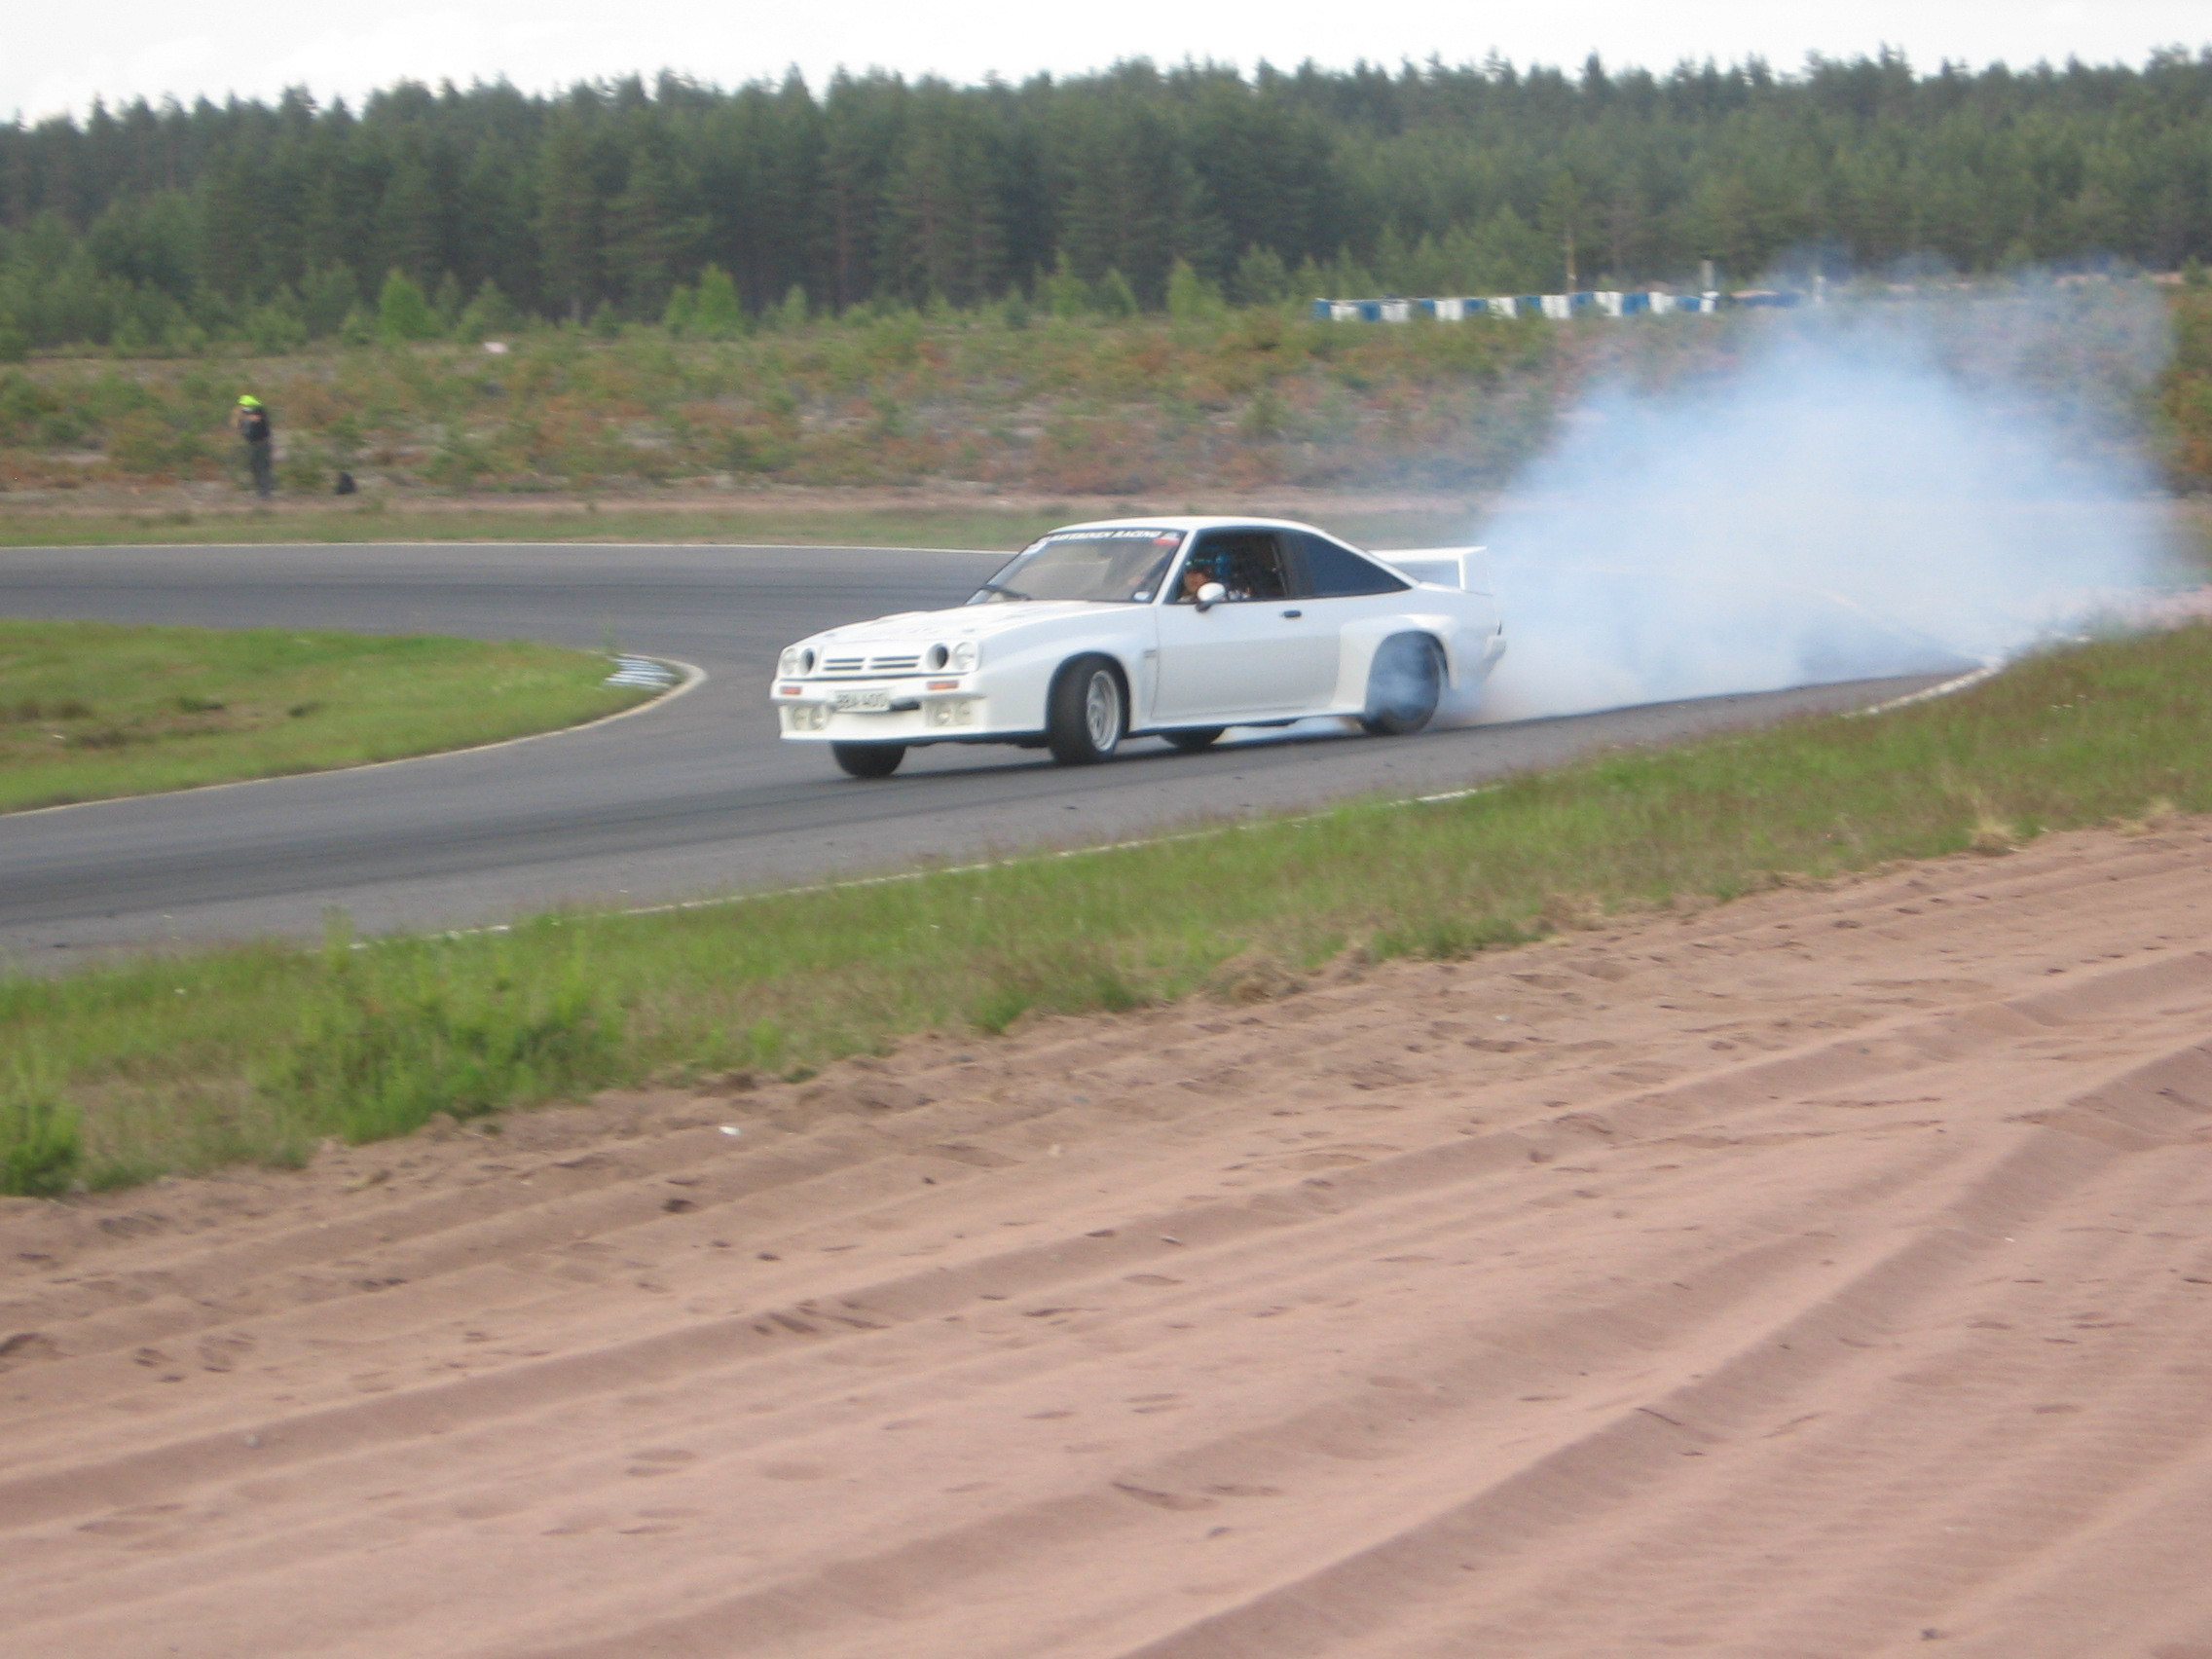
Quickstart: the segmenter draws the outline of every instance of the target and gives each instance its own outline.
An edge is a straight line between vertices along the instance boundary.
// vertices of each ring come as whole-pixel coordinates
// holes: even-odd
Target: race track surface
[[[878,783],[844,779],[822,751],[779,742],[764,691],[780,647],[810,630],[877,613],[958,603],[1005,555],[883,549],[499,544],[40,549],[0,551],[0,614],[229,626],[293,625],[536,639],[679,658],[709,671],[706,684],[659,709],[589,730],[492,750],[387,766],[0,818],[0,960],[43,970],[111,947],[318,931],[326,906],[343,906],[364,932],[478,923],[559,903],[640,903],[903,865],[922,855],[954,858],[1134,834],[1198,816],[1301,806],[1358,792],[1442,790],[1625,742],[1663,742],[1803,711],[1859,706],[1934,678],[1836,685],[1432,733],[1399,742],[1328,735],[1233,745],[1195,757],[1144,741],[1109,766],[1067,771],[1027,751],[947,747],[915,752],[898,777]]]

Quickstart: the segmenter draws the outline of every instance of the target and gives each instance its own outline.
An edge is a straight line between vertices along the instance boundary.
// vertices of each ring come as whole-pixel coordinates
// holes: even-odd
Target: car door
[[[1337,648],[1333,631],[1323,627],[1297,595],[1292,564],[1280,534],[1272,530],[1237,528],[1203,532],[1194,539],[1159,611],[1158,686],[1153,713],[1160,723],[1219,724],[1297,714],[1320,706],[1335,682]],[[1222,582],[1230,597],[1201,610],[1187,592],[1186,571]]]

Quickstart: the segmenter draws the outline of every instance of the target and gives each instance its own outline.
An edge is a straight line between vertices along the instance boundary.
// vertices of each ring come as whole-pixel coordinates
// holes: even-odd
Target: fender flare
[[[1457,619],[1437,613],[1407,612],[1383,617],[1365,618],[1345,624],[1341,637],[1340,701],[1358,702],[1364,699],[1374,657],[1385,640],[1406,633],[1424,634],[1436,643],[1444,657],[1447,688],[1458,689],[1467,683],[1467,663]]]

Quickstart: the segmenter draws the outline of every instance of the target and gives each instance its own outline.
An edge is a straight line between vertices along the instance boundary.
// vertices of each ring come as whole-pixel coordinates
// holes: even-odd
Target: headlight
[[[799,675],[802,671],[799,666],[800,653],[796,646],[786,648],[781,654],[778,671],[781,676],[790,677]]]
[[[951,647],[948,659],[950,668],[958,672],[964,673],[974,670],[979,662],[979,646],[976,641],[962,641]]]

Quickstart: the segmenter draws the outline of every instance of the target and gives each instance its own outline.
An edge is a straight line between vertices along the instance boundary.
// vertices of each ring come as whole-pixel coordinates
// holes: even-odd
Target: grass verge
[[[42,1185],[111,1184],[234,1159],[295,1160],[326,1134],[360,1140],[406,1130],[439,1110],[463,1116],[671,1073],[810,1067],[933,1026],[999,1031],[1026,1013],[1107,1011],[1307,971],[1355,943],[1378,955],[1451,957],[1534,939],[1558,925],[1698,895],[1727,900],[1795,872],[1817,877],[2143,814],[2155,803],[2212,810],[2212,626],[2034,657],[1972,691],[1867,719],[1822,718],[1671,750],[1625,751],[1434,805],[1355,802],[1315,817],[1224,828],[1218,834],[643,916],[545,915],[506,935],[398,940],[355,950],[341,928],[321,950],[269,944],[0,983],[0,1049],[19,1070],[0,1122]]]
[[[339,767],[455,749],[570,725],[633,705],[650,692],[606,685],[608,659],[596,653],[528,643],[487,643],[432,636],[382,637],[292,629],[223,630],[72,622],[0,620],[0,812]]]

